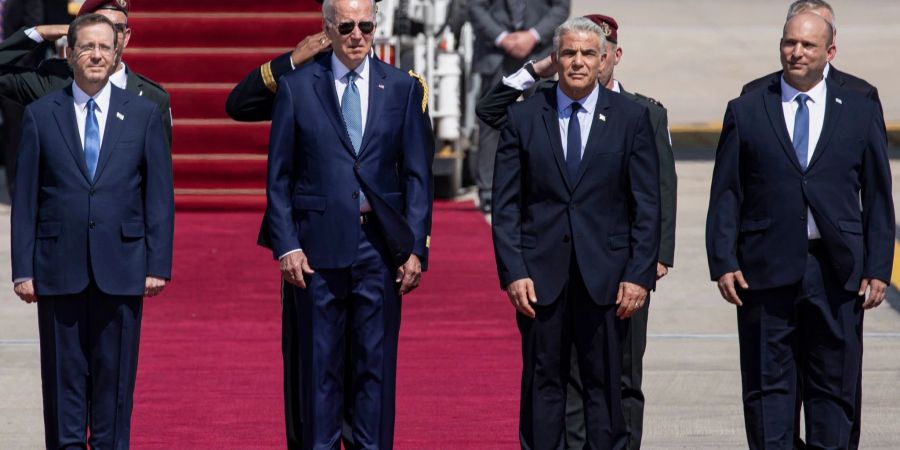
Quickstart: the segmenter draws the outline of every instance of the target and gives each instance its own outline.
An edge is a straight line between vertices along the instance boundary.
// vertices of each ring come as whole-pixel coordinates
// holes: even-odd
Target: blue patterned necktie
[[[809,112],[807,102],[809,96],[805,94],[799,94],[795,99],[798,103],[798,107],[795,116],[792,141],[797,157],[801,167],[804,171],[807,169],[808,159],[809,133]]]
[[[347,85],[342,95],[341,108],[344,121],[355,153],[359,154],[363,132],[362,128],[360,94],[355,82],[358,76],[357,72],[351,71],[347,75]],[[359,200],[361,205],[363,203],[365,196],[360,192]]]
[[[581,160],[581,129],[579,120],[576,113],[581,109],[581,105],[577,102],[571,103],[571,114],[568,125],[567,138],[566,165],[570,182],[574,182],[577,175]]]
[[[85,123],[84,138],[84,150],[85,160],[89,175],[92,181],[94,178],[98,162],[101,143],[100,144],[99,124],[95,112],[96,104],[94,99],[89,99],[87,103],[87,115]]]

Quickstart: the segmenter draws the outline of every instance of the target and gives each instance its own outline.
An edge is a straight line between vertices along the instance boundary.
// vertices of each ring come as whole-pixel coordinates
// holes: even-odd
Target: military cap
[[[583,16],[600,26],[605,35],[607,40],[614,43],[617,43],[617,36],[618,24],[615,19],[609,16],[597,14]]]
[[[130,0],[86,0],[82,5],[77,15],[80,16],[87,14],[94,13],[99,10],[106,9],[117,10],[122,12],[127,15],[130,5]]]

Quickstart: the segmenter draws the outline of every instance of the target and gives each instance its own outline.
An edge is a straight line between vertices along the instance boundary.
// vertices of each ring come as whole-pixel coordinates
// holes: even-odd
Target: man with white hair
[[[618,325],[643,307],[649,290],[654,287],[660,240],[660,199],[657,151],[647,108],[599,86],[600,68],[606,56],[604,30],[586,18],[573,18],[561,25],[554,35],[554,50],[558,56],[558,84],[510,107],[508,120],[502,134],[495,164],[492,219],[495,251],[500,283],[517,311],[517,321],[522,338],[523,370],[519,433],[522,449],[563,448],[565,441],[566,386],[573,343],[582,379],[586,422],[587,448],[624,449],[627,439],[619,386],[621,371],[621,350],[617,333]]]

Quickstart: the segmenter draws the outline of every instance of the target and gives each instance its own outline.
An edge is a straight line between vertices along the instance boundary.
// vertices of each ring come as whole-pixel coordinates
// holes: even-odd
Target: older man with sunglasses
[[[376,11],[372,0],[326,0],[323,4],[324,28],[333,50],[279,79],[273,113],[268,165],[266,226],[275,258],[279,260],[283,279],[291,285],[299,336],[303,427],[301,448],[332,448],[339,446],[343,405],[353,404],[352,434],[355,448],[392,448],[397,348],[400,319],[400,296],[416,289],[427,260],[428,230],[431,214],[431,166],[433,158],[433,138],[426,124],[421,86],[410,76],[370,56]],[[350,395],[344,396],[344,364],[351,365]],[[346,341],[351,341],[352,359],[343,357]]]

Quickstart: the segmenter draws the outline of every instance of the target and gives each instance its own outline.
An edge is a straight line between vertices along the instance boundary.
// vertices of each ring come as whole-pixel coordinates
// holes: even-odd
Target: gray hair
[[[832,17],[832,23],[830,23],[832,31],[836,30],[836,16],[833,9],[829,3],[824,0],[795,0],[789,7],[788,12],[786,17],[786,21],[790,20],[795,15],[815,9],[823,8],[828,10]]]
[[[564,34],[572,32],[586,32],[594,34],[598,36],[600,46],[599,49],[601,53],[605,53],[605,49],[607,41],[606,37],[601,27],[592,21],[583,17],[577,17],[569,19],[559,26],[555,31],[553,39],[553,50],[558,56],[561,39]]]
[[[322,13],[323,17],[326,21],[334,23],[335,19],[335,13],[334,2],[337,0],[323,0],[322,5]],[[377,9],[376,0],[369,0],[370,4],[371,2],[373,19],[374,20],[377,13]]]

